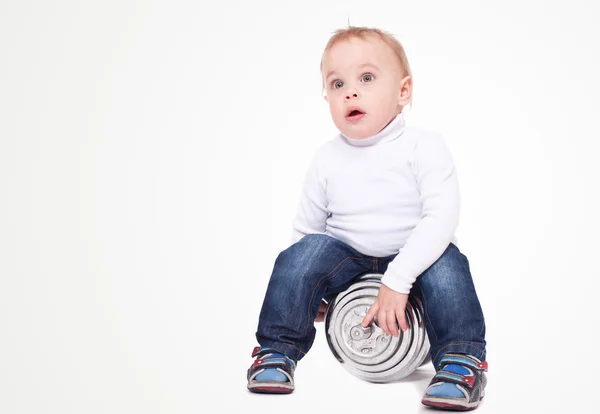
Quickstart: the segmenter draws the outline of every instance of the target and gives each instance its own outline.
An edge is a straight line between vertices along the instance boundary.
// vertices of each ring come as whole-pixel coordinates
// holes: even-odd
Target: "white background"
[[[315,346],[296,370],[296,393],[286,397],[253,395],[245,389],[258,315],[275,257],[288,245],[303,176],[314,149],[336,133],[321,93],[319,59],[331,32],[348,24],[374,26],[390,31],[404,43],[414,74],[414,103],[406,122],[443,133],[454,156],[461,185],[462,209],[457,241],[469,260],[488,326],[489,386],[479,413],[593,411],[597,408],[598,270],[599,93],[598,6],[593,1],[317,1],[286,2],[124,1],[1,1],[0,6],[0,413],[63,413],[338,412],[425,412],[419,401],[433,371],[427,367],[400,384],[373,385],[352,377],[332,358],[320,324]]]

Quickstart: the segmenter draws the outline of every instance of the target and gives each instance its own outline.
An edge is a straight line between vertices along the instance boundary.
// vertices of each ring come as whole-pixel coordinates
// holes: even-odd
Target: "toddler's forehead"
[[[365,39],[355,37],[340,41],[332,46],[329,50],[325,51],[323,58],[323,69],[336,67],[341,64],[350,66],[361,65],[367,63],[375,64],[380,67],[385,66],[392,66],[397,62],[390,47],[382,40],[375,37],[370,36]]]

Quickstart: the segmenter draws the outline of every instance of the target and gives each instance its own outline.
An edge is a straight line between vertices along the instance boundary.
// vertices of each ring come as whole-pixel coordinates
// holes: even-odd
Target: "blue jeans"
[[[280,253],[275,262],[260,314],[256,337],[261,347],[270,347],[295,360],[301,360],[312,346],[316,332],[314,324],[322,298],[329,299],[349,287],[357,276],[366,273],[384,273],[395,255],[380,258],[364,255],[336,238],[322,234],[312,234],[304,237],[299,241]],[[431,346],[430,354],[434,368],[445,353],[456,352],[466,353],[484,361],[486,352],[484,316],[474,287],[467,258],[451,243],[442,256],[417,278],[410,293],[422,301],[425,312],[424,319]]]

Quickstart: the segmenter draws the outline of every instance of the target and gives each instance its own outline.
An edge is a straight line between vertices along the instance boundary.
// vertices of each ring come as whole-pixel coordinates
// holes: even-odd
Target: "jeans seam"
[[[280,342],[280,344],[281,344],[288,347],[292,348],[297,351],[304,355],[306,355],[306,353],[300,349],[290,344]],[[286,356],[290,357],[287,355],[286,355]],[[296,358],[291,358],[294,359]]]
[[[478,347],[470,343],[464,342],[454,342],[456,343],[451,343],[446,345],[438,350],[438,351],[433,359],[433,361],[435,361],[442,350],[448,347],[455,345],[465,345],[470,346],[476,349],[477,349],[484,355],[486,354],[485,350]]]
[[[368,260],[368,259],[352,257],[349,256],[344,259],[337,265],[336,265],[334,269],[325,276],[321,277],[313,289],[310,300],[309,300],[307,316],[307,323],[304,335],[306,335],[309,329],[311,321],[310,315],[311,315],[310,311],[313,299],[316,291],[318,287],[324,279],[328,277],[332,274],[345,262],[349,259],[354,260]]]
[[[429,315],[427,311],[427,304],[424,292],[421,286],[419,284],[418,287],[421,291],[421,296],[423,299],[424,306],[423,307],[424,312],[431,327],[431,330],[433,334],[436,341],[438,340],[433,324]]]

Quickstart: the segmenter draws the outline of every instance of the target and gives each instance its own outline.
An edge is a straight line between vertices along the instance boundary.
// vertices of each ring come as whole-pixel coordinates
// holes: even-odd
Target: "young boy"
[[[424,306],[426,327],[431,346],[431,358],[436,372],[421,401],[424,405],[448,409],[472,409],[477,407],[484,394],[487,366],[484,316],[473,284],[467,259],[456,246],[455,232],[459,217],[459,189],[453,160],[441,136],[434,132],[405,126],[403,108],[411,102],[412,86],[411,70],[402,46],[392,35],[377,29],[350,27],[336,32],[326,45],[321,64],[324,87],[332,118],[340,134],[320,147],[316,152],[307,173],[297,215],[293,223],[293,244],[277,256],[260,315],[256,337],[260,345],[251,355],[257,358],[247,372],[249,391],[268,393],[291,393],[294,389],[293,374],[297,364],[311,348],[316,332],[314,322],[323,318],[323,298],[330,298],[349,287],[357,276],[366,273],[383,273],[380,292],[362,322],[365,327],[376,321],[387,335],[398,336],[398,326],[406,331],[405,308],[409,294],[419,297]]]

